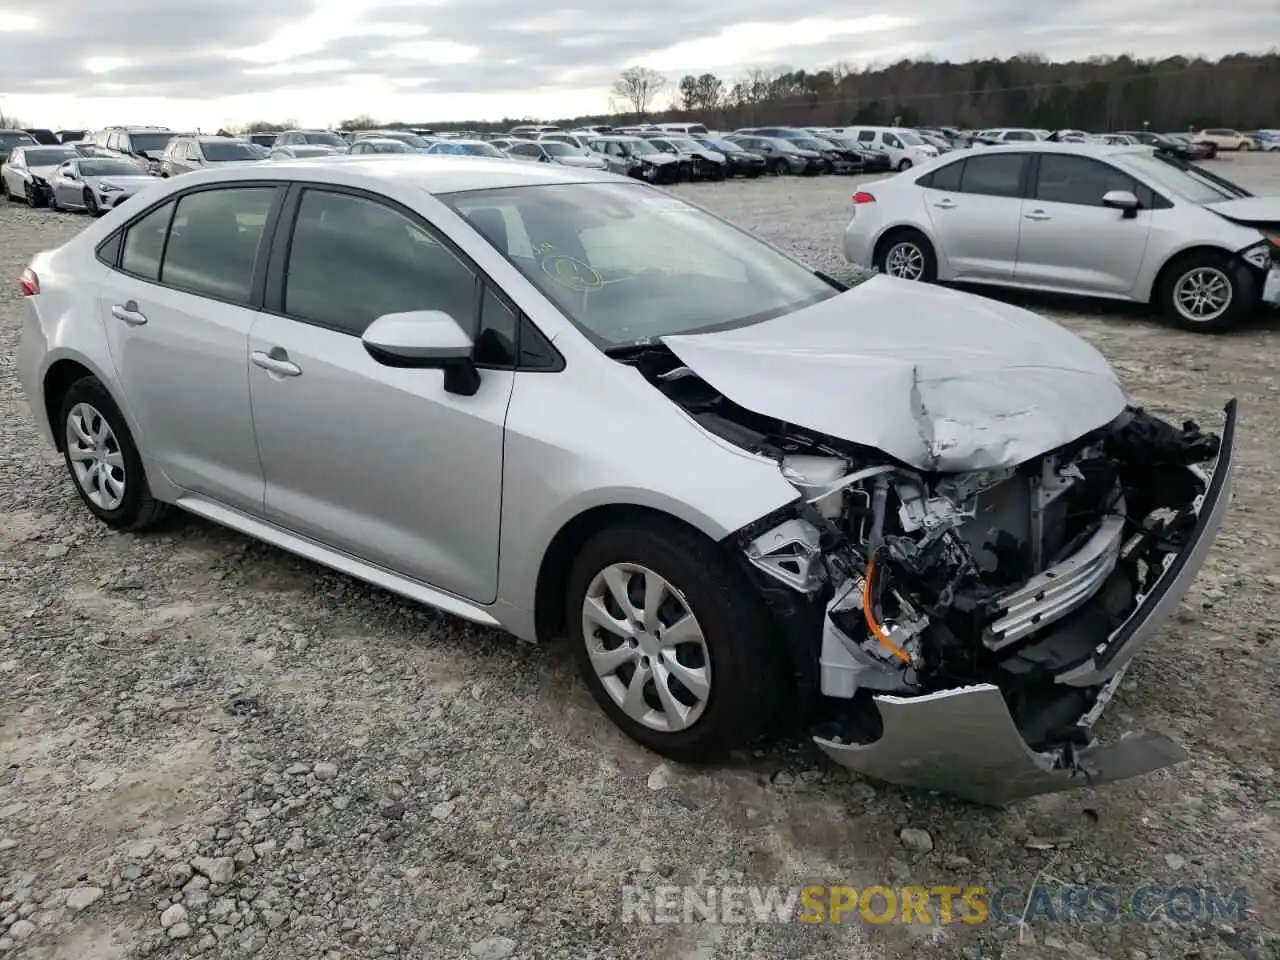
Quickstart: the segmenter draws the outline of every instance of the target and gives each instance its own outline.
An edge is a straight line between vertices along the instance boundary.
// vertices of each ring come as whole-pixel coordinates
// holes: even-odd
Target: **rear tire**
[[[762,599],[741,570],[734,567],[718,546],[696,532],[672,523],[656,522],[606,528],[589,539],[572,564],[565,597],[567,621],[579,674],[606,715],[630,738],[661,755],[683,762],[711,762],[769,732],[776,720],[783,676],[789,676]],[[645,600],[651,597],[664,597],[645,631]]]
[[[88,376],[74,382],[63,397],[53,429],[61,431],[65,463],[77,493],[90,512],[110,528],[121,531],[139,531],[159,523],[170,513],[171,507],[152,496],[139,453],[123,415],[107,390],[96,378]]]
[[[902,228],[886,234],[878,243],[873,258],[873,264],[879,272],[902,279],[929,283],[937,279],[937,256],[929,240],[921,232],[907,228]]]
[[[1168,321],[1185,330],[1202,333],[1221,333],[1235,328],[1249,317],[1260,299],[1261,291],[1257,277],[1242,261],[1223,253],[1193,251],[1170,263],[1163,271],[1153,295],[1153,304]]]

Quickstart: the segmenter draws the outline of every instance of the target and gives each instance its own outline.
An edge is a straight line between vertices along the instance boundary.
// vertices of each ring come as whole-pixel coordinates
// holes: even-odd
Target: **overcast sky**
[[[803,4],[806,14],[789,19],[775,0],[551,0],[246,0],[42,0],[18,5],[0,0],[0,111],[49,128],[140,122],[206,129],[256,119],[293,119],[306,125],[328,125],[365,112],[383,120],[499,119],[505,116],[560,117],[607,110],[611,80],[627,65],[639,63],[661,70],[675,81],[685,73],[714,72],[728,79],[755,65],[819,68],[840,60],[858,67],[926,54],[951,61],[1035,51],[1056,59],[1128,52],[1137,56],[1206,55],[1262,50],[1280,40],[1280,0],[917,0],[913,3],[861,0],[835,4]]]

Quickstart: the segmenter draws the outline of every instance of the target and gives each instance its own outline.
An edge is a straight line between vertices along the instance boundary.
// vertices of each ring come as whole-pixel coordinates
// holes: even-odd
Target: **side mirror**
[[[1102,201],[1102,205],[1109,208],[1122,210],[1125,218],[1136,217],[1139,207],[1139,202],[1137,198],[1132,192],[1123,190],[1111,190],[1104,194]]]
[[[446,391],[465,396],[472,396],[479,390],[480,376],[472,361],[474,341],[449,314],[442,311],[413,311],[383,315],[374,320],[363,333],[361,339],[366,350],[374,360],[386,366],[405,368],[436,368],[444,370],[444,387]]]

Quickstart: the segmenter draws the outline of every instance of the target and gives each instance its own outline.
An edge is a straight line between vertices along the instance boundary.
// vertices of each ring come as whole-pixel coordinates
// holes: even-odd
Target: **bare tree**
[[[613,85],[613,94],[620,100],[630,105],[634,114],[645,115],[658,93],[667,85],[667,78],[662,74],[649,68],[638,66],[632,66],[623,71]]]
[[[0,108],[0,129],[22,129],[26,125],[19,119],[13,115],[6,114],[2,108]]]
[[[286,120],[282,122],[263,121],[259,120],[246,124],[243,129],[244,134],[275,133],[295,128],[297,123],[292,120]]]
[[[344,131],[353,131],[374,129],[378,127],[378,123],[376,119],[366,114],[362,114],[350,119],[344,120],[338,125],[337,129]]]

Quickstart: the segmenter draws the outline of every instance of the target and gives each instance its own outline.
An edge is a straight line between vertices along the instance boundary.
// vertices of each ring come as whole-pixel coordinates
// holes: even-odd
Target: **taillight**
[[[856,205],[875,202],[875,197],[870,193],[862,191],[859,191],[852,196],[853,202]]]
[[[21,292],[23,296],[33,296],[40,294],[40,288],[39,279],[36,273],[32,269],[28,267],[21,274],[19,283]]]

